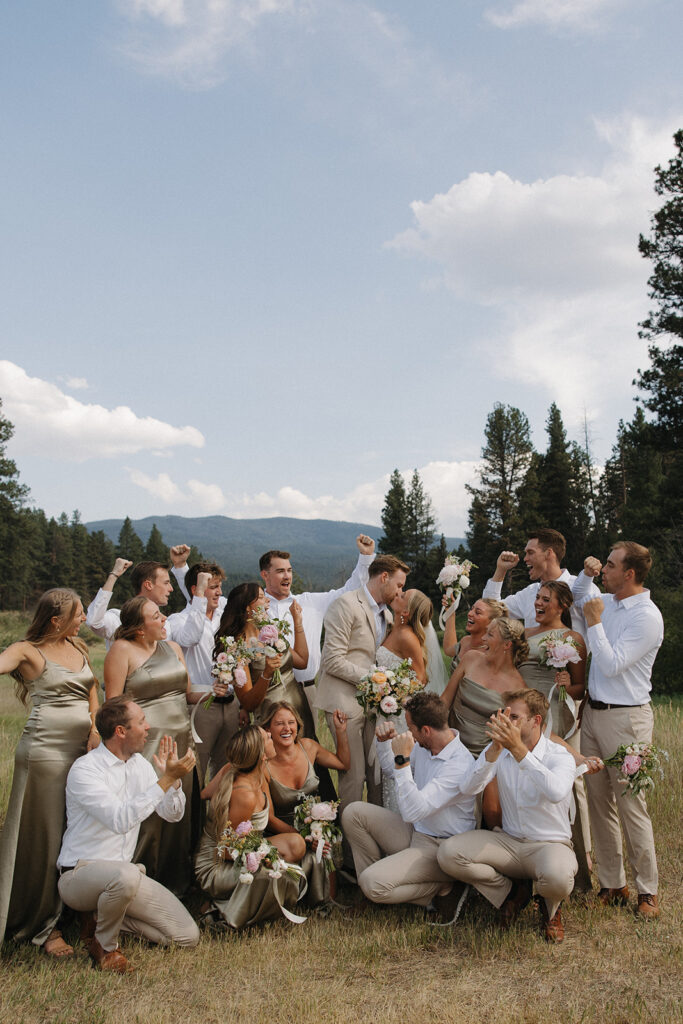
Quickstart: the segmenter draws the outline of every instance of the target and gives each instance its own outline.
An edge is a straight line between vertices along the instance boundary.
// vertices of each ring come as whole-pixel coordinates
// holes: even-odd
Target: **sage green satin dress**
[[[142,707],[151,729],[142,755],[152,763],[163,735],[171,735],[177,744],[179,758],[183,756],[191,745],[190,717],[186,698],[187,684],[187,673],[183,664],[166,641],[159,641],[155,652],[126,679],[124,693]],[[186,809],[181,822],[167,822],[154,813],[141,823],[138,841],[133,858],[134,862],[144,864],[148,875],[177,895],[184,895],[192,882],[192,811],[193,799],[197,791],[197,777],[194,771],[184,777],[181,783],[186,797]]]
[[[284,874],[278,880],[269,878],[266,868],[260,867],[249,886],[239,882],[240,869],[230,860],[217,859],[216,852],[218,838],[213,817],[209,815],[195,860],[195,872],[198,883],[211,899],[215,907],[229,926],[237,930],[263,921],[280,919],[282,915],[281,906],[293,911],[298,899],[301,881]],[[252,815],[251,822],[254,829],[263,833],[267,827],[269,812],[267,806]]]
[[[460,682],[453,702],[449,711],[449,726],[458,730],[461,741],[469,751],[476,758],[490,742],[485,730],[490,716],[503,707],[502,694],[485,687],[464,676]]]
[[[316,739],[315,727],[309,704],[303,686],[294,678],[293,660],[291,647],[282,658],[280,682],[269,686],[264,699],[254,713],[254,719],[258,725],[267,719],[270,707],[275,703],[282,701],[287,701],[296,709],[300,716],[304,725],[303,736],[307,738]],[[251,667],[253,674],[251,679],[256,680],[265,667],[265,659],[257,659],[252,662]]]
[[[74,761],[85,753],[91,725],[88,698],[95,680],[87,661],[75,672],[45,658],[45,670],[34,680],[27,683],[32,709],[15,752],[14,773],[7,814],[0,841],[0,936],[43,945],[59,918],[63,907],[57,890],[57,860],[65,827],[65,791],[67,775]]]
[[[293,789],[278,781],[272,774],[269,785],[274,815],[289,825],[294,827],[294,809],[307,796],[318,794],[319,779],[312,764],[306,755],[309,768],[301,789]],[[308,848],[301,865],[308,882],[306,901],[312,907],[329,899],[329,877],[323,861],[318,862],[314,853]]]

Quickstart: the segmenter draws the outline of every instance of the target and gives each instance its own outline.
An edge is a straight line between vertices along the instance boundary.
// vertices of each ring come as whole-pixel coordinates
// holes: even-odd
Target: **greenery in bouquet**
[[[216,857],[222,860],[232,860],[239,871],[239,882],[249,886],[258,872],[262,867],[271,879],[279,879],[284,873],[298,878],[299,871],[284,861],[276,848],[264,837],[262,832],[255,829],[250,821],[243,821],[234,828],[229,822],[223,830],[217,844]]]
[[[412,660],[408,658],[403,660],[399,665],[391,669],[375,665],[360,681],[357,688],[356,698],[367,716],[376,715],[388,718],[398,715],[403,711],[410,697],[424,689],[424,685],[419,679],[412,667]]]
[[[618,783],[625,786],[630,795],[635,796],[639,794],[641,790],[654,788],[655,783],[654,776],[664,777],[663,762],[669,760],[668,752],[648,743],[621,744],[615,754],[604,760],[605,767],[616,767],[619,771]]]
[[[252,643],[252,649],[258,654],[263,654],[268,657],[274,657],[278,655],[283,655],[289,650],[290,644],[288,638],[291,633],[291,625],[287,619],[269,618],[264,609],[258,607],[254,614],[253,620],[259,631],[257,640]],[[281,670],[277,668],[273,674],[273,685],[277,685],[281,680]]]
[[[228,636],[224,636],[219,639],[223,649],[213,658],[211,673],[217,683],[227,684],[227,694],[233,694],[236,687],[240,688],[247,683],[247,665],[256,655],[243,640]],[[210,707],[215,697],[212,692],[207,699],[203,706],[206,710]]]
[[[564,670],[569,663],[579,663],[582,658],[576,640],[569,635],[565,635],[559,630],[551,630],[539,643],[539,663],[550,670]],[[566,701],[567,694],[565,686],[558,686],[558,697],[560,701]]]
[[[339,801],[322,801],[319,796],[308,796],[294,808],[294,825],[297,830],[306,840],[310,840],[315,850],[318,861],[324,858],[325,868],[329,872],[335,869],[333,847],[341,842],[342,834],[340,827],[337,823]],[[330,845],[328,851],[324,853],[324,847],[326,843]]]

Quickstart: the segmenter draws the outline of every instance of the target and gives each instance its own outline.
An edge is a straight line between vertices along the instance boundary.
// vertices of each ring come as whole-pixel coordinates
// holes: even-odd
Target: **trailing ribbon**
[[[215,696],[213,690],[206,691],[202,691],[200,698],[194,705],[190,719],[191,732],[194,743],[201,743],[203,742],[197,731],[194,723],[197,711],[202,703],[210,696]]]
[[[453,599],[452,603],[446,608],[442,606],[439,617],[439,626],[444,631],[447,620],[455,614],[460,602],[462,594],[462,591],[459,590],[457,594]],[[444,595],[448,598],[453,597],[453,587],[447,587]]]
[[[564,701],[558,700],[559,703],[565,703],[573,719],[573,725],[562,739],[568,740],[574,733],[578,727],[577,718],[578,720],[578,705],[567,692]],[[558,685],[554,683],[549,693],[548,698],[550,704],[553,696],[558,689]]]
[[[280,879],[273,879],[273,891],[277,902],[283,915],[292,923],[296,924],[300,924],[306,921],[306,917],[294,914],[283,905],[282,898],[279,889],[279,885]],[[300,902],[307,890],[308,884],[304,871],[300,866],[284,862],[285,871],[289,873],[295,872],[297,876],[303,879],[304,885],[300,891],[296,903]]]

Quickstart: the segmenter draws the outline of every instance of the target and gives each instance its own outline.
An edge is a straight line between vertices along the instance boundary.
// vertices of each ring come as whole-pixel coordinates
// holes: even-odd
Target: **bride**
[[[377,650],[376,661],[378,666],[391,669],[395,668],[405,659],[411,659],[412,667],[425,688],[440,695],[447,685],[447,678],[439,643],[432,623],[433,607],[431,600],[419,590],[413,589],[400,593],[391,604],[394,621],[383,642]],[[393,777],[382,775],[383,806],[398,812]],[[402,712],[395,720],[396,733],[407,731],[405,716]]]

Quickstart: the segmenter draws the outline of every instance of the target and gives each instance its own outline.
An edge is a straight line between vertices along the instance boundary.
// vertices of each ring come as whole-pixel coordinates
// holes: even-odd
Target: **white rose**
[[[287,648],[287,644],[283,639],[279,639],[275,645],[276,649],[279,653],[283,653]]]
[[[253,882],[253,876],[249,871],[239,874],[239,883],[246,885],[251,885]]]
[[[462,575],[460,578],[460,587],[465,590],[470,584],[470,578],[466,575]]]

